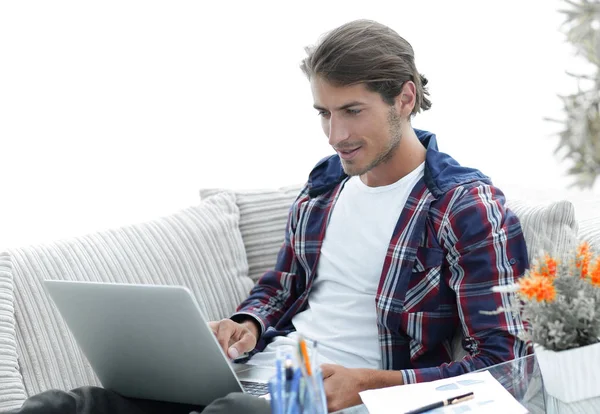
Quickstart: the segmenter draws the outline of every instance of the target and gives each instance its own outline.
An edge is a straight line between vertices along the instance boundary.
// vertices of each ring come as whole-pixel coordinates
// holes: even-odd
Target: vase
[[[534,345],[535,354],[539,365],[547,397],[547,412],[576,413],[593,413],[600,412],[600,343],[594,344],[562,351],[555,351],[549,350],[538,344]]]

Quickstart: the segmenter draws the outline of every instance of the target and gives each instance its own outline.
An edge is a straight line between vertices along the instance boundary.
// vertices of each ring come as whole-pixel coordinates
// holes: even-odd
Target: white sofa
[[[20,406],[27,397],[51,388],[67,390],[81,385],[99,385],[97,379],[40,283],[45,279],[104,281],[128,283],[179,284],[191,289],[207,318],[217,319],[229,316],[264,271],[274,265],[277,252],[282,242],[288,209],[301,187],[297,185],[273,190],[238,191],[215,189],[201,190],[199,204],[171,215],[148,222],[51,243],[10,249],[0,253],[0,412]],[[507,205],[520,217],[531,256],[541,249],[562,251],[573,246],[575,236],[585,237],[600,248],[600,216],[578,223],[571,203],[565,201],[542,205],[530,205],[525,202],[510,200]]]

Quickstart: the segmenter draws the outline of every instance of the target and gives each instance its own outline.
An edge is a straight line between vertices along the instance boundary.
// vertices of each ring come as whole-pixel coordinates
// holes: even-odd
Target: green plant
[[[560,96],[562,101],[566,120],[546,119],[563,124],[563,129],[559,134],[559,142],[555,153],[564,152],[564,159],[569,159],[573,164],[567,173],[575,177],[574,185],[581,188],[591,188],[600,174],[600,0],[582,0],[576,1],[564,0],[571,7],[559,11],[566,16],[564,24],[567,40],[575,46],[578,55],[586,59],[592,66],[592,75],[586,75],[567,73],[578,80],[578,91],[572,95]]]

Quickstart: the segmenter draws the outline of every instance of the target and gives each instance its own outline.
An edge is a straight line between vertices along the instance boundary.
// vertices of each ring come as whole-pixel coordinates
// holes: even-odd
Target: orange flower
[[[556,276],[557,268],[557,261],[553,258],[547,254],[545,254],[544,260],[539,269],[536,269],[538,273],[546,277],[554,277]]]
[[[595,286],[600,287],[600,257],[597,257],[594,265],[591,270],[589,275],[590,277],[590,282]]]
[[[583,256],[588,253],[589,253],[590,249],[590,246],[588,242],[586,241],[582,241],[584,242],[581,242],[577,249],[577,256]]]
[[[578,246],[577,252],[576,267],[580,270],[580,274],[581,278],[587,277],[589,273],[589,267],[591,259],[591,255],[590,246],[588,242],[583,242]]]
[[[556,296],[556,290],[553,284],[553,280],[550,278],[541,274],[533,272],[519,280],[520,292],[530,299],[535,299],[539,302],[543,300],[550,302],[554,300]]]

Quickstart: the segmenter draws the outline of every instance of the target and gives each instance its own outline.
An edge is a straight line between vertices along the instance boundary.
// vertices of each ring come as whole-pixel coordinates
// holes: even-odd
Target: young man
[[[524,328],[521,320],[508,314],[484,315],[480,310],[492,310],[508,302],[508,293],[493,293],[491,287],[513,283],[528,267],[526,246],[517,217],[505,207],[503,194],[480,171],[462,167],[449,156],[438,151],[434,134],[412,129],[411,118],[421,110],[430,109],[425,79],[416,69],[412,47],[393,30],[376,22],[361,20],[346,24],[330,32],[315,48],[310,49],[301,67],[310,82],[314,100],[326,136],[337,154],[321,160],[310,174],[309,180],[291,208],[283,246],[274,269],[264,275],[232,318],[210,324],[224,350],[233,358],[249,351],[251,364],[272,364],[276,349],[293,346],[299,334],[318,342],[330,412],[361,403],[358,392],[368,389],[426,381],[457,375],[526,355],[526,344],[516,337]],[[29,400],[20,413],[34,413],[36,403],[47,412],[60,401],[94,408],[87,411],[72,409],[68,412],[129,412],[133,404],[142,412],[171,412],[168,404],[132,401],[100,388],[87,387],[70,393],[44,393]],[[268,411],[266,404],[236,396],[208,407],[204,412],[233,412],[236,404],[254,412]],[[466,356],[453,362],[453,337],[461,337]],[[257,404],[251,410],[246,404]]]
[[[355,21],[333,30],[316,48],[310,49],[301,67],[309,80],[324,132],[337,154],[322,160],[310,174],[309,180],[291,209],[285,241],[274,270],[265,274],[231,319],[212,324],[219,341],[232,358],[246,351],[263,351],[249,361],[269,362],[275,348],[289,344],[299,333],[318,342],[321,359],[332,363],[323,365],[329,408],[335,410],[360,403],[360,390],[427,381],[461,374],[526,355],[526,345],[516,337],[524,329],[521,320],[506,314],[492,316],[480,314],[481,310],[494,309],[507,303],[507,295],[490,291],[493,286],[513,283],[528,267],[526,247],[518,219],[505,207],[503,194],[479,171],[462,167],[449,156],[438,151],[434,134],[412,129],[411,116],[431,106],[425,86],[428,81],[416,71],[412,46],[389,28],[372,21]],[[452,362],[452,339],[457,332],[463,336],[462,344],[468,355],[458,361]]]

